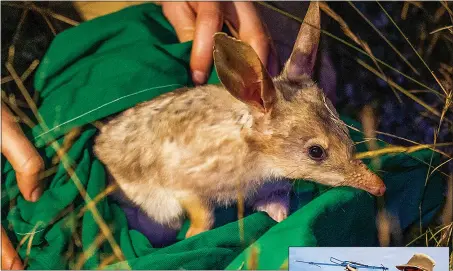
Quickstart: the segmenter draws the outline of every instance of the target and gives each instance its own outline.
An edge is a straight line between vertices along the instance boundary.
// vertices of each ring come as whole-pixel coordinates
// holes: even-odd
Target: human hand
[[[349,263],[345,269],[345,271],[356,271],[358,270],[354,268],[349,266]]]
[[[44,166],[43,160],[32,144],[28,140],[23,133],[20,127],[15,121],[11,112],[7,109],[6,105],[2,104],[1,113],[1,152],[11,164],[16,173],[18,187],[24,198],[28,201],[37,201],[43,192],[39,182],[39,174]],[[22,262],[8,237],[4,228],[2,227],[1,239],[2,247],[1,257],[2,261],[1,268],[3,269],[20,270],[24,269]]]
[[[198,85],[206,82],[208,76],[208,72],[212,64],[213,56],[212,51],[214,42],[213,35],[217,32],[221,31],[224,21],[227,21],[233,29],[229,28],[232,33],[237,33],[239,39],[251,45],[255,50],[264,66],[266,67],[271,42],[259,17],[258,12],[252,2],[177,2],[161,2],[163,13],[175,29],[177,35],[180,42],[185,42],[190,40],[194,40],[190,61],[190,66],[194,83]]]
[[[4,270],[24,270],[24,266],[21,260],[9,238],[6,231],[2,225],[1,230],[1,269]]]
[[[1,120],[1,134],[2,138],[1,143],[1,152],[11,164],[16,173],[17,185],[25,200],[34,202],[38,200],[42,193],[42,188],[39,182],[39,174],[44,167],[43,160],[32,144],[28,140],[23,133],[19,125],[15,121],[12,114],[5,105],[2,105],[1,112],[2,113]]]

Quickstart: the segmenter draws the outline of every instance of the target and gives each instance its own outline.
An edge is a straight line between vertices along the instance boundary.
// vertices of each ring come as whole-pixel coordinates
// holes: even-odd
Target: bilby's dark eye
[[[309,146],[308,153],[309,157],[314,160],[319,161],[325,159],[326,155],[325,151],[321,146],[315,145],[310,147]]]

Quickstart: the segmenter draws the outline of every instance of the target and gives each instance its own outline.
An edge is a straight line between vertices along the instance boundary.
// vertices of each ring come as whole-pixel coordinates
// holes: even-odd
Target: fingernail
[[[38,200],[42,194],[42,188],[40,187],[38,187],[34,189],[31,195],[31,201],[35,202],[38,201]]]
[[[192,73],[192,79],[195,84],[196,85],[200,85],[205,83],[207,78],[206,74],[203,72],[196,70]]]

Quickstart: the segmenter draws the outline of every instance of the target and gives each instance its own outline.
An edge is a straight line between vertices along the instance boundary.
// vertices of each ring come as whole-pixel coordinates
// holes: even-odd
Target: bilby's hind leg
[[[203,201],[200,197],[194,194],[191,194],[179,199],[181,205],[186,212],[189,218],[190,222],[190,226],[186,234],[186,238],[190,237],[211,229],[213,225],[214,221],[214,217],[212,209],[207,202]]]

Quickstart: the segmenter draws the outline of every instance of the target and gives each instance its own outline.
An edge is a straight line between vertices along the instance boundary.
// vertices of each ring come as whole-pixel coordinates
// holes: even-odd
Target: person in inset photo
[[[419,253],[415,253],[412,257],[406,264],[396,266],[397,269],[403,271],[434,271],[435,262],[432,258],[425,254]],[[348,265],[345,270],[346,271],[357,271],[359,270]]]
[[[425,254],[419,253],[417,253],[413,255],[413,257],[406,263],[408,264],[400,265],[396,266],[397,269],[404,271],[433,271],[436,263],[435,262],[431,257]]]

